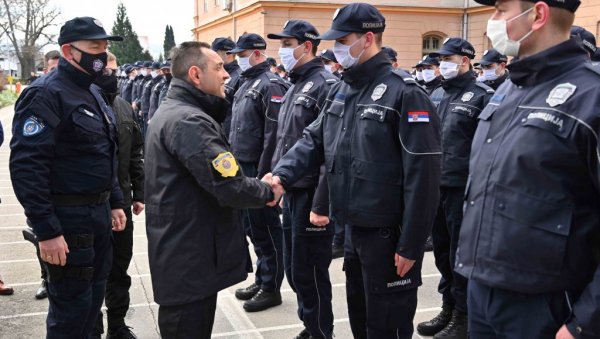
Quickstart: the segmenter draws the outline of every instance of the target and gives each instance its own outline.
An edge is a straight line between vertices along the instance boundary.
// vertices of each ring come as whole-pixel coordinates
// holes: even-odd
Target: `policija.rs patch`
[[[234,177],[239,169],[236,161],[233,155],[229,152],[225,152],[218,155],[212,162],[212,164],[215,170],[220,173],[222,177]]]

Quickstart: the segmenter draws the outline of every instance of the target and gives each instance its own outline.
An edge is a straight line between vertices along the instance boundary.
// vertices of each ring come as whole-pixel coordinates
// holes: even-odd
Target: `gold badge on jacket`
[[[224,177],[234,177],[239,169],[236,161],[233,155],[229,151],[224,153],[220,153],[212,162],[213,167]]]

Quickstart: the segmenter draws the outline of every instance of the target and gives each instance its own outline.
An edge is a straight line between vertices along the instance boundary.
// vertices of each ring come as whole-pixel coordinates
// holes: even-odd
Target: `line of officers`
[[[359,339],[411,338],[426,239],[431,233],[436,264],[442,276],[438,288],[443,300],[441,312],[429,321],[418,324],[418,332],[436,338],[596,338],[600,333],[599,277],[600,217],[597,207],[600,200],[598,142],[599,127],[600,69],[590,61],[597,51],[592,34],[571,24],[580,1],[477,1],[498,8],[487,27],[494,49],[486,50],[477,65],[471,65],[477,54],[468,40],[448,37],[438,51],[424,57],[415,67],[414,76],[395,67],[397,54],[381,45],[386,20],[372,4],[352,3],[336,11],[330,31],[321,34],[305,20],[288,20],[281,32],[266,35],[281,42],[278,54],[290,79],[284,79],[270,70],[264,37],[249,32],[236,41],[218,37],[210,46],[222,59],[226,72],[224,106],[209,115],[222,125],[225,151],[212,160],[216,186],[241,185],[228,177],[263,178],[275,192],[285,190],[281,205],[244,209],[242,223],[257,255],[255,281],[234,293],[247,312],[261,311],[282,304],[280,289],[284,274],[297,297],[298,315],[305,327],[295,338],[333,338],[332,295],[328,269],[332,259],[331,245],[336,233],[343,237],[347,303],[352,334]],[[161,305],[183,304],[190,296],[189,281],[161,278],[158,273],[184,271],[191,258],[163,245],[177,240],[165,236],[165,225],[149,223],[148,227],[150,262],[156,301]],[[225,275],[208,285],[201,298],[214,303],[217,291],[240,281]],[[335,40],[334,50],[316,54],[320,40]],[[208,259],[191,259],[204,269],[195,275],[207,274]],[[197,331],[210,337],[213,320]],[[156,185],[154,198],[160,206],[160,187]]]
[[[244,209],[242,223],[257,255],[255,281],[234,293],[251,313],[282,304],[280,289],[284,273],[297,296],[298,316],[305,328],[295,338],[333,338],[332,296],[328,270],[336,224],[343,226],[344,265],[349,321],[354,338],[412,338],[425,242],[431,231],[436,265],[442,275],[439,287],[443,302],[440,314],[417,327],[419,333],[437,338],[596,338],[600,333],[598,323],[600,216],[597,207],[600,200],[598,142],[599,127],[600,69],[590,61],[597,51],[589,33],[571,24],[580,1],[477,1],[498,7],[486,30],[495,48],[485,52],[477,65],[481,67],[480,80],[472,62],[477,55],[471,43],[461,38],[447,38],[439,50],[427,56],[415,66],[415,76],[396,68],[395,51],[381,48],[385,19],[373,5],[351,3],[335,12],[331,29],[321,34],[305,20],[288,20],[281,31],[266,36],[280,41],[279,57],[290,78],[286,80],[271,71],[265,53],[267,42],[253,32],[242,35],[236,43],[226,38],[216,38],[211,47],[224,62],[226,105],[208,114],[222,125],[224,139],[218,142],[223,151],[210,160],[216,199],[224,202],[229,185],[243,192],[240,174],[268,182],[274,193],[284,190],[281,223],[278,206]],[[202,273],[213,278],[194,307],[209,313],[217,291],[239,281],[219,271],[211,272],[211,262],[163,245],[174,241],[185,242],[184,235],[168,237],[163,224],[148,223],[150,263],[156,300],[159,305],[186,304],[190,296],[190,280],[162,278],[157,273],[184,271],[191,261],[204,269],[188,277],[202,281]],[[164,121],[146,146],[157,144],[172,128]],[[320,40],[335,40],[334,49],[315,56]],[[161,206],[161,186],[155,186],[148,198]],[[209,337],[213,319],[197,330]],[[246,208],[249,202],[236,199],[227,206]],[[260,190],[256,190],[257,200],[271,200]],[[224,241],[216,238],[217,260]],[[152,162],[171,161],[153,154]],[[200,107],[215,109],[218,105],[204,103]]]

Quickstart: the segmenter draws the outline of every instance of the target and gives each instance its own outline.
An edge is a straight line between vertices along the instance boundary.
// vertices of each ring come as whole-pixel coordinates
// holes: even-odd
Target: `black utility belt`
[[[108,201],[110,197],[111,191],[107,191],[96,194],[88,194],[90,195],[78,194],[73,195],[67,194],[53,194],[51,197],[53,204],[60,206],[70,206],[93,205],[100,205]]]

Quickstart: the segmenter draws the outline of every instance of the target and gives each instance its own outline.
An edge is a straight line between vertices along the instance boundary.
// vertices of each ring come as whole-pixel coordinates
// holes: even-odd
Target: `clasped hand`
[[[273,174],[272,173],[268,173],[260,180],[268,184],[271,188],[273,192],[274,196],[274,200],[270,202],[267,203],[267,206],[272,207],[276,206],[282,196],[285,192],[280,179],[278,176],[273,176]]]

